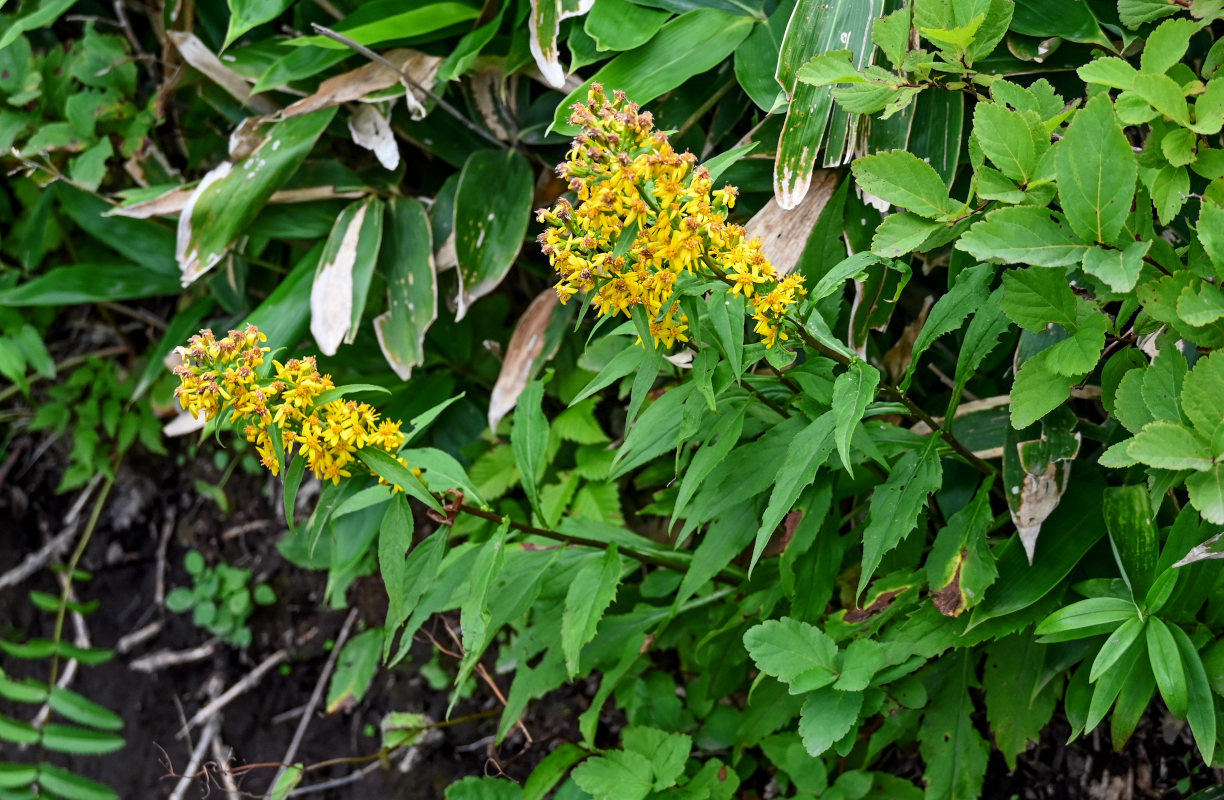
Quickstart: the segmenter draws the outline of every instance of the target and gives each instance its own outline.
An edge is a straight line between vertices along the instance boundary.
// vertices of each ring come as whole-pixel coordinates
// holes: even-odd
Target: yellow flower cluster
[[[198,418],[202,412],[208,420],[229,409],[229,423],[245,422],[244,435],[255,445],[263,464],[275,475],[280,470],[269,431],[272,425],[279,429],[287,458],[295,448],[317,478],[339,483],[340,478],[352,476],[348,468],[356,459],[356,451],[371,445],[394,454],[404,442],[400,421],[380,420],[378,412],[370,406],[340,397],[319,403],[320,396],[335,388],[330,376],[319,373],[314,356],[282,362],[273,361],[274,377],[262,381],[257,372],[270,348],[258,346],[267,337],[251,324],[244,331],[232,331],[219,341],[208,328],[189,339],[189,346],[175,348],[184,362],[173,370],[181,382],[174,392],[182,407]]]
[[[732,294],[742,294],[751,306],[756,329],[769,347],[787,336],[780,325],[787,310],[805,291],[801,275],[778,276],[755,238],[749,240],[743,227],[726,221],[738,192],[732,185],[714,191],[710,174],[691,153],[676,153],[664,132],[655,130],[651,113],[641,111],[618,90],[609,102],[600,84],[592,84],[586,104],[576,104],[569,122],[583,127],[558,171],[577,195],[577,207],[563,197],[554,208],[539,211],[539,220],[551,226],[540,235],[541,246],[560,278],[555,287],[563,303],[578,292],[586,292],[600,315],[622,313],[629,317],[632,307],[641,305],[648,315],[653,341],[671,347],[677,341],[687,341],[688,320],[674,302],[676,280],[685,272],[726,280]],[[622,233],[634,236],[631,243],[621,241]]]

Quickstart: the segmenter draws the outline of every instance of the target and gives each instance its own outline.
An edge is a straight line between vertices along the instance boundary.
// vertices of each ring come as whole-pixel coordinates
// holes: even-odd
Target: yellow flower
[[[748,241],[744,229],[725,220],[739,192],[731,185],[714,191],[710,174],[691,153],[676,153],[665,134],[655,129],[652,117],[618,91],[609,102],[601,85],[592,84],[586,104],[575,104],[570,122],[582,127],[558,171],[578,199],[577,206],[562,198],[553,209],[541,209],[537,218],[551,226],[540,236],[541,248],[559,277],[555,287],[562,302],[583,291],[600,315],[630,315],[636,305],[646,310],[654,343],[670,347],[687,339],[688,318],[673,309],[676,278],[685,271],[728,281],[730,292],[750,298],[763,289],[772,301],[757,308],[758,330],[771,348],[779,338],[782,319],[795,297],[803,294],[801,277],[795,276],[783,287],[757,241]],[[630,243],[620,240],[632,234]]]

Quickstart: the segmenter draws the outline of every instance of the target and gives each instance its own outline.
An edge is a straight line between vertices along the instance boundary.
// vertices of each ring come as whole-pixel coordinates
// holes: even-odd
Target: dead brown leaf
[[[358,101],[373,93],[386,89],[402,82],[402,75],[380,63],[370,63],[357,69],[323,81],[315,93],[287,107],[281,114],[281,118],[290,118],[344,103]],[[384,54],[385,59],[410,76],[417,83],[423,86],[432,86],[442,59],[412,49],[400,48]],[[424,95],[418,91],[406,87],[407,96],[414,118],[418,118],[416,112],[419,107],[422,116]]]
[[[775,197],[771,197],[762,209],[750,219],[744,228],[749,236],[762,239],[763,251],[779,274],[785,275],[794,269],[806,244],[808,237],[837,186],[837,172],[833,170],[819,170],[813,173],[810,189],[801,203],[792,210],[786,210],[780,205]]]
[[[196,35],[183,31],[168,31],[167,36],[173,43],[185,62],[208,78],[243,104],[264,115],[274,113],[278,107],[266,97],[251,94],[248,82],[240,75],[223,64],[219,58]]]
[[[490,429],[495,430],[501,419],[514,408],[518,398],[530,378],[536,358],[542,353],[545,342],[545,333],[553,312],[559,302],[556,292],[550,288],[539,294],[530,304],[520,319],[510,339],[499,375],[491,394],[488,415]]]

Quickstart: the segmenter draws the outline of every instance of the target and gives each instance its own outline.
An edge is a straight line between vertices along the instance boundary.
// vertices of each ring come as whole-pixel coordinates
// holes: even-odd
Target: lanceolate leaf
[[[456,192],[454,214],[455,244],[460,282],[455,320],[462,320],[473,302],[487,294],[502,281],[522,246],[531,210],[533,181],[532,170],[524,157],[515,150],[489,151],[474,152],[464,165]]]
[[[645,103],[674,88],[690,78],[715,66],[734,50],[749,33],[754,23],[751,17],[733,15],[712,8],[701,8],[682,15],[664,25],[650,41],[634,50],[621,54],[605,65],[589,80],[574,90],[558,105],[552,129],[567,136],[577,132],[577,128],[568,124],[570,108],[575,102],[585,102],[591,82],[601,83],[609,92],[615,89],[623,90],[631,101]]]
[[[587,562],[575,575],[566,596],[565,610],[561,620],[561,642],[565,657],[566,668],[571,678],[579,673],[579,658],[582,648],[594,638],[598,624],[615,597],[621,574],[622,562],[615,543],[611,543],[602,555],[592,555]]]
[[[388,285],[388,310],[374,319],[375,332],[385,359],[401,379],[409,380],[413,369],[424,362],[424,337],[438,314],[438,294],[431,231],[428,217],[422,204],[413,197],[391,199],[387,209],[388,218],[379,260]]]
[[[935,303],[925,323],[915,339],[912,351],[912,359],[900,387],[903,391],[907,390],[914,375],[920,356],[940,337],[959,328],[967,317],[983,307],[989,296],[989,285],[995,274],[995,268],[982,264],[965,270],[957,276],[956,281],[946,294]]]
[[[595,0],[531,0],[531,11],[529,21],[529,44],[532,55],[546,82],[555,89],[563,88],[565,81],[565,71],[560,62],[558,46],[559,23],[568,17],[579,16],[588,12],[594,4]]]
[[[926,767],[924,775],[927,785],[926,799],[931,800],[969,800],[980,796],[990,748],[975,728],[971,717],[974,709],[970,690],[973,685],[973,660],[968,650],[962,650],[959,655],[951,658],[949,668],[925,714],[919,736],[922,754]]]
[[[217,264],[257,215],[275,191],[289,179],[312,149],[316,140],[334,116],[334,107],[270,124],[264,140],[244,159],[236,164],[226,161],[208,173],[200,182],[184,207],[178,224],[176,254],[185,286]]]
[[[1115,117],[1113,106],[1107,95],[1099,94],[1088,102],[1075,117],[1058,147],[1056,164],[1060,202],[1072,230],[1086,242],[1110,243],[1121,229],[1131,208],[1137,170],[1135,155]]]
[[[840,458],[848,473],[853,474],[850,459],[850,443],[851,437],[867,406],[874,398],[880,379],[879,371],[860,360],[855,360],[836,380],[833,388],[832,409],[836,425],[834,432],[834,437]]]
[[[322,353],[334,356],[342,341],[353,342],[360,322],[382,242],[383,204],[379,198],[372,197],[349,205],[338,217],[321,255],[311,291],[311,331]]]
[[[544,461],[549,435],[548,421],[542,409],[543,385],[538,381],[531,381],[523,391],[518,400],[514,426],[511,435],[511,443],[523,485],[534,508],[539,514],[540,508],[538,476],[544,465]]]
[[[813,481],[817,470],[824,464],[834,445],[835,416],[830,412],[823,415],[795,436],[778,471],[778,477],[756,536],[750,566],[755,566],[776,528],[805,487]]]
[[[793,209],[801,203],[807,192],[832,109],[832,87],[818,87],[796,81],[798,70],[812,58],[829,51],[849,48],[853,54],[853,66],[864,67],[872,51],[871,36],[872,23],[884,10],[883,0],[798,0],[792,13],[782,41],[776,76],[779,84],[789,97],[790,103],[779,142],[774,174],[774,194],[783,209]]]
[[[870,520],[863,532],[863,565],[856,592],[860,595],[869,582],[884,555],[895,547],[914,530],[920,513],[926,504],[928,494],[939,489],[942,478],[942,469],[937,450],[938,436],[931,434],[922,450],[910,450],[892,467],[888,479],[873,492],[870,504]]]

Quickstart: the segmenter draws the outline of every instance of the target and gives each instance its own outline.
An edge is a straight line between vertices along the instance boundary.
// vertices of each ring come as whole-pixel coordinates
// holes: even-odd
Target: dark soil
[[[321,608],[325,577],[287,564],[273,547],[283,530],[273,478],[235,473],[225,487],[235,511],[227,516],[192,488],[194,478],[218,480],[221,474],[198,458],[190,476],[176,466],[187,445],[174,439],[169,458],[134,453],[123,468],[82,564],[95,577],[77,587],[80,600],[101,600],[101,610],[86,619],[92,645],[113,648],[121,638],[153,622],[162,624],[156,635],[103,665],[81,668],[71,686],[122,714],[127,745],[117,756],[67,758],[59,763],[114,787],[122,798],[168,797],[188,762],[194,740],[177,738],[181,724],[206,702],[209,683],[227,689],[273,652],[288,647],[290,659],[221,712],[220,750],[242,791],[256,795],[265,790],[287,748],[327,660],[327,643],[336,636],[348,612]],[[1134,798],[1180,798],[1217,780],[1200,768],[1188,731],[1167,723],[1160,708],[1152,710],[1124,752],[1113,753],[1106,735],[1095,734],[1068,745],[1066,723],[1056,722],[1010,774],[999,755],[992,754],[984,797],[1005,800],[1130,800]],[[502,773],[521,781],[558,740],[577,736],[577,718],[597,684],[589,680],[530,707],[523,723],[536,742],[528,749],[517,731],[499,747],[492,743],[501,703],[485,685],[458,706],[451,718],[478,717],[439,729],[411,754],[406,774],[399,757],[352,783],[315,794],[318,798],[441,798],[446,785],[464,776]],[[164,565],[166,589],[190,582],[181,565],[185,551],[198,548],[212,564],[221,559],[273,584],[280,600],[252,617],[253,642],[246,652],[222,645],[209,658],[145,673],[132,670],[130,663],[155,651],[179,651],[198,647],[210,638],[184,614],[169,614],[154,601],[159,569]],[[303,786],[345,777],[369,764],[359,757],[377,752],[376,728],[389,711],[423,712],[438,721],[445,716],[447,694],[429,688],[416,670],[432,648],[423,640],[413,652],[415,661],[377,678],[369,695],[353,709],[333,715],[315,712],[295,760],[311,764],[348,759],[310,772]],[[66,453],[32,437],[14,444],[18,456],[0,476],[0,511],[7,522],[0,543],[0,575],[59,532],[76,493],[54,494]],[[0,637],[47,636],[52,621],[27,601],[26,590],[59,591],[55,575],[45,568],[16,588],[0,592]],[[386,602],[376,581],[355,584],[348,596],[359,608],[359,625],[381,625]],[[185,797],[226,796],[212,754]],[[879,767],[911,779],[921,779],[917,753],[894,752]],[[4,660],[3,667],[14,674],[46,677],[46,663]],[[745,781],[742,798],[768,798],[767,777],[759,774]],[[0,705],[1,712],[29,719],[32,708]],[[0,752],[16,762],[34,758],[33,752]],[[164,563],[157,556],[163,536],[168,544]],[[509,677],[497,676],[504,693]]]

